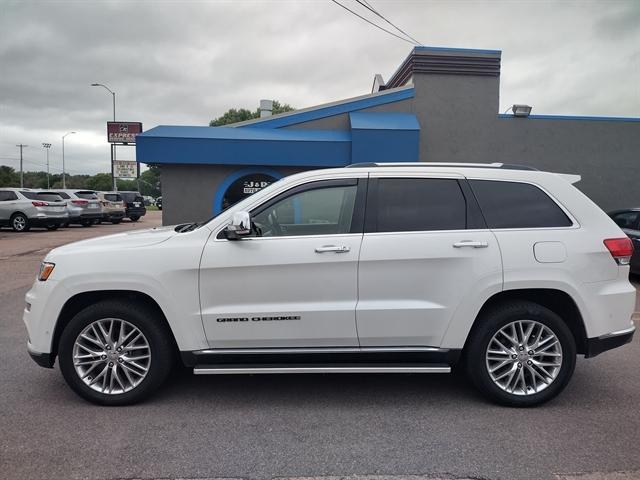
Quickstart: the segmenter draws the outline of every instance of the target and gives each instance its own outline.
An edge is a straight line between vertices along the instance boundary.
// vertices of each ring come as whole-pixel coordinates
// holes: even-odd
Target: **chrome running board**
[[[247,374],[288,374],[311,373],[450,373],[452,368],[448,365],[438,364],[429,365],[404,364],[372,364],[368,365],[364,364],[303,365],[290,364],[272,365],[234,365],[222,364],[220,365],[209,365],[195,366],[193,372],[197,375]]]

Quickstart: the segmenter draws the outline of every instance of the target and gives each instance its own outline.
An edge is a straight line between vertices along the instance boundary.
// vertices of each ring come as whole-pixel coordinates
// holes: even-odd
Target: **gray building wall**
[[[213,216],[213,208],[214,198],[219,187],[226,177],[247,166],[195,165],[161,165],[161,178],[163,201],[163,213],[162,217],[163,225],[170,225],[189,222],[205,221]],[[285,176],[307,170],[306,168],[275,167],[274,170]]]

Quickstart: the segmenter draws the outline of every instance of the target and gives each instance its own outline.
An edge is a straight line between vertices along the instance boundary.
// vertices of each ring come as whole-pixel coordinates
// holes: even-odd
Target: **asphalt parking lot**
[[[50,248],[82,238],[159,225],[161,212],[151,212],[139,222],[17,234],[5,229],[0,232],[0,479],[173,479],[238,478],[261,479],[303,477],[365,480],[410,479],[607,479],[624,480],[640,478],[640,341],[637,335],[632,344],[589,360],[579,359],[573,380],[561,397],[542,407],[526,410],[503,408],[488,403],[471,388],[462,375],[341,375],[196,377],[178,370],[166,387],[145,404],[111,409],[84,402],[67,388],[58,370],[41,369],[29,357],[25,349],[25,332],[21,317],[24,296],[34,278],[40,261]]]

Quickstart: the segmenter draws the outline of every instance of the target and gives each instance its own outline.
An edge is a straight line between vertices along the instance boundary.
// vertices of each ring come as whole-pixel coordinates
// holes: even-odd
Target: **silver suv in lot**
[[[1,188],[0,193],[0,226],[9,226],[16,232],[28,231],[32,227],[44,227],[50,230],[54,230],[68,221],[68,215],[65,203],[60,196],[47,192],[26,189],[10,188]]]
[[[69,214],[68,224],[79,224],[85,227],[89,227],[100,222],[103,216],[102,208],[95,191],[78,189],[66,189],[64,190],[56,190],[51,192],[61,197],[65,200]]]

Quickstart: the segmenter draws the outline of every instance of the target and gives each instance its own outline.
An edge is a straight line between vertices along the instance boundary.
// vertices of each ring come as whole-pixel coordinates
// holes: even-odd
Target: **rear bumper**
[[[68,221],[68,216],[53,216],[30,218],[29,221],[30,224],[35,227],[58,226],[63,224]]]
[[[633,326],[627,329],[615,332],[598,337],[587,339],[587,350],[584,358],[590,358],[596,356],[602,352],[616,348],[631,342],[636,328]]]
[[[55,360],[55,355],[52,353],[47,353],[37,352],[32,349],[31,345],[27,342],[27,349],[29,354],[34,361],[36,363],[40,366],[46,368],[53,368]]]
[[[135,208],[127,208],[126,211],[126,215],[127,217],[136,216],[140,217],[145,215],[146,213],[146,208],[142,207],[137,207]]]
[[[125,211],[111,211],[109,212],[104,212],[103,217],[103,219],[107,220],[114,220],[123,219],[125,215]]]
[[[101,211],[97,211],[99,212],[86,213],[82,213],[80,217],[81,220],[100,219],[101,219],[103,215]]]

